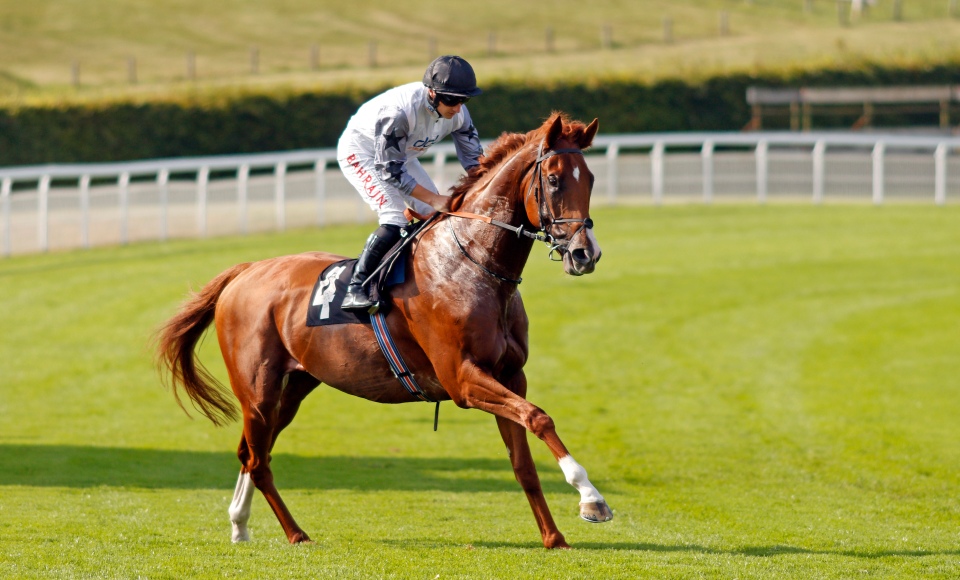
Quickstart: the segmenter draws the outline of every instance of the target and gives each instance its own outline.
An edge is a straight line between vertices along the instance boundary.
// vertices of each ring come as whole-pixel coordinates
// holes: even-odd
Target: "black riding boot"
[[[368,296],[368,292],[364,283],[371,272],[376,269],[384,255],[396,242],[400,237],[400,226],[389,225],[382,225],[373,233],[369,236],[360,255],[347,289],[341,308],[345,310],[367,310],[375,305]]]

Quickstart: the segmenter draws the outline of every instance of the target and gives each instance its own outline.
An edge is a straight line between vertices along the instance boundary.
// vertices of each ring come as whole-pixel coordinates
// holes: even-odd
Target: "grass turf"
[[[0,262],[0,576],[22,578],[404,577],[897,578],[953,578],[960,574],[957,421],[960,410],[960,214],[955,206],[731,206],[597,209],[596,232],[605,252],[596,274],[578,279],[566,277],[535,248],[521,288],[531,319],[530,399],[552,415],[563,439],[616,511],[613,523],[589,526],[576,518],[576,497],[542,443],[531,441],[549,503],[574,551],[543,551],[531,513],[511,473],[492,417],[444,404],[435,435],[430,405],[378,406],[323,387],[308,397],[296,421],[280,438],[273,458],[277,482],[294,514],[317,544],[290,547],[261,496],[255,497],[250,545],[231,545],[226,511],[239,465],[233,454],[240,428],[219,429],[181,413],[151,367],[148,336],[189,290],[236,262],[317,248],[355,254],[366,229],[342,228],[20,257]],[[212,336],[202,346],[202,359],[223,376]]]

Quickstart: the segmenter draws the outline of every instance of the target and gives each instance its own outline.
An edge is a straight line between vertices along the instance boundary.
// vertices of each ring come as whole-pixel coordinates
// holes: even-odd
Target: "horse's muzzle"
[[[571,245],[563,255],[564,270],[568,275],[579,276],[592,273],[595,269],[596,265],[602,254],[600,247],[595,238],[591,230],[588,229],[582,239],[586,240],[583,244]]]

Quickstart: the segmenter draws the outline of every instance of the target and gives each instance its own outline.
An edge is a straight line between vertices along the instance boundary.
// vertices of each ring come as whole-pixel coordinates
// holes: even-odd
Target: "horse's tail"
[[[170,373],[170,386],[178,404],[187,412],[177,389],[182,388],[193,402],[194,406],[216,425],[223,425],[238,418],[238,413],[229,390],[212,375],[195,356],[195,347],[214,318],[218,298],[229,283],[253,264],[244,262],[225,271],[211,281],[184,303],[177,314],[165,323],[156,334],[156,350],[157,364],[164,376],[164,369]]]

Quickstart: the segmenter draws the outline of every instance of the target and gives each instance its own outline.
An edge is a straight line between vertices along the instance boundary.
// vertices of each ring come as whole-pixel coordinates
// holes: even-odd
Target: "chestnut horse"
[[[546,443],[570,484],[580,492],[580,516],[589,522],[604,522],[614,517],[608,505],[560,440],[550,416],[526,400],[527,382],[523,369],[528,356],[528,321],[517,286],[535,238],[547,242],[562,258],[566,273],[577,276],[593,272],[601,251],[590,227],[589,204],[594,179],[580,151],[591,144],[599,125],[596,120],[586,126],[555,112],[540,128],[525,134],[504,134],[490,146],[479,167],[463,177],[451,194],[451,212],[429,222],[415,238],[406,262],[406,282],[392,289],[387,324],[398,348],[428,398],[434,401],[453,400],[459,407],[480,409],[494,415],[517,479],[527,496],[547,549],[569,547],[549,512],[526,437],[527,430]],[[403,403],[419,400],[407,392],[392,373],[369,324],[347,324],[313,327],[305,326],[310,296],[320,272],[343,257],[317,251],[237,265],[223,272],[185,302],[178,312],[158,333],[158,362],[171,373],[175,398],[183,406],[178,390],[182,388],[199,410],[218,426],[238,415],[226,391],[195,358],[195,346],[213,320],[234,396],[239,400],[243,429],[238,451],[241,469],[229,513],[234,541],[250,540],[247,527],[254,488],[261,490],[291,543],[310,541],[280,498],[270,467],[270,453],[280,432],[292,421],[303,399],[321,382],[352,395],[383,403]]]

